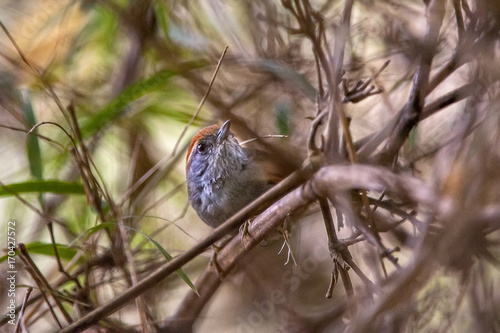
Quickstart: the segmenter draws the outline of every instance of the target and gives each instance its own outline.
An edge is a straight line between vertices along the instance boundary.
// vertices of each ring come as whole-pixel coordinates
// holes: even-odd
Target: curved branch
[[[388,170],[376,167],[361,165],[351,165],[347,166],[331,166],[322,168],[306,183],[279,200],[253,220],[248,229],[248,236],[241,237],[236,236],[217,254],[217,263],[222,272],[230,272],[237,262],[250,250],[257,245],[276,228],[280,226],[285,218],[291,213],[304,207],[321,197],[333,197],[349,190],[363,188],[363,189],[380,191],[384,190],[388,193],[396,194],[409,201],[418,202],[432,210],[442,211],[446,207],[445,203],[439,201],[437,195],[433,189],[418,179],[408,176],[396,175]],[[190,290],[183,301],[177,313],[169,318],[167,324],[161,329],[165,332],[182,331],[189,331],[206,304],[219,287],[221,283],[212,265],[209,266],[196,283],[201,298]]]

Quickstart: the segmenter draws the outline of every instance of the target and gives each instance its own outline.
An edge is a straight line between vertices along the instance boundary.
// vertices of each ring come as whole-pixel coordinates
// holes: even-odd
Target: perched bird
[[[186,159],[186,172],[189,201],[200,217],[205,223],[214,228],[221,224],[272,186],[274,175],[263,161],[265,153],[261,151],[242,147],[237,140],[230,132],[230,119],[221,126],[215,125],[209,126],[199,131],[193,138],[189,147]]]

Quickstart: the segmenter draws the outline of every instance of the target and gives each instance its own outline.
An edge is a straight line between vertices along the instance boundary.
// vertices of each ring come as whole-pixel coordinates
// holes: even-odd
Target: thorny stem
[[[347,295],[352,295],[353,291],[352,286],[348,272],[348,268],[343,265],[344,260],[338,260],[340,259],[344,259],[344,256],[350,257],[349,250],[341,245],[336,234],[332,216],[330,210],[327,199],[325,198],[319,198],[319,202],[328,238],[328,244],[330,255],[333,261],[333,265],[330,284],[326,294],[326,298],[331,298],[334,287],[336,283],[339,272],[342,278]]]

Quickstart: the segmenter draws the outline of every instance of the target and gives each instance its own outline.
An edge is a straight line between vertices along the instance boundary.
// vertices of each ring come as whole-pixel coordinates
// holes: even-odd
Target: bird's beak
[[[227,120],[220,128],[217,132],[217,144],[219,144],[221,143],[229,136],[230,132],[230,120]]]

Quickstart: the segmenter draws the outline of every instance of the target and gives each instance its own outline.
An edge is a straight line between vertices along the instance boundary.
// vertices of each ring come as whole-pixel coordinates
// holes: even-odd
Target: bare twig
[[[24,313],[27,302],[31,293],[33,289],[32,288],[28,288],[26,291],[23,301],[22,306],[19,312],[18,313],[18,319],[13,331],[15,333],[17,333],[22,325],[22,324],[24,320]]]
[[[348,150],[350,160],[355,163],[357,159],[354,154],[355,151],[353,141],[350,132],[347,119],[343,109],[339,87],[342,79],[345,45],[349,37],[353,2],[352,0],[346,0],[341,25],[339,29],[336,33],[335,44],[333,52],[333,60],[331,60],[332,72],[331,82],[329,82],[329,90],[328,95],[330,99],[329,103],[330,107],[324,133],[324,144],[323,151],[327,163],[332,163],[339,162],[339,157],[340,150],[338,136],[338,125],[339,121],[342,129],[342,133],[345,138]]]
[[[3,125],[5,124],[0,124],[0,128],[4,128],[16,131],[27,133],[27,134],[36,136],[41,139],[47,142],[48,143],[52,144],[59,148],[61,152],[65,152],[65,147],[61,144],[59,142],[55,141],[48,137],[24,128],[20,128],[11,126]]]
[[[430,0],[427,4],[426,12],[428,20],[424,46],[420,62],[413,78],[413,86],[407,103],[396,126],[393,130],[387,142],[378,156],[379,161],[384,165],[390,165],[393,161],[414,126],[419,122],[424,105],[425,97],[429,90],[428,83],[432,62],[438,42],[438,38],[440,29],[445,12],[445,5],[443,1],[437,0]]]
[[[347,269],[343,264],[345,260],[344,257],[348,260],[352,258],[348,248],[339,243],[339,240],[336,234],[335,228],[329,206],[328,201],[324,198],[320,198],[319,201],[328,238],[328,245],[333,264],[330,284],[326,294],[326,298],[331,298],[333,290],[338,280],[339,272],[343,281],[347,296],[353,295],[353,289]]]
[[[130,248],[130,237],[124,226],[123,218],[119,218],[118,221],[119,229],[121,236],[123,240],[123,249],[125,253],[127,259],[130,275],[130,279],[132,283],[132,286],[136,285],[138,282],[136,265],[135,264],[133,254]],[[138,314],[141,324],[142,332],[148,332],[148,325],[146,315],[146,307],[144,299],[142,295],[140,295],[135,299]]]
[[[28,253],[23,243],[19,243],[18,247],[21,258],[28,268],[29,267],[32,274],[33,279],[38,283],[40,288],[45,290],[49,292],[54,300],[57,306],[67,321],[68,323],[72,323],[72,319],[70,315],[69,315],[59,299],[56,292],[52,289],[50,285],[31,258]],[[49,308],[50,306],[49,302],[48,304]]]
[[[473,82],[464,85],[438,98],[434,101],[427,104],[422,111],[421,120],[425,119],[429,117],[451,105],[477,93],[482,89],[477,82]],[[377,147],[388,137],[399,119],[400,115],[405,109],[402,109],[380,130],[378,132],[368,135],[355,143],[358,148],[357,154],[361,162],[366,162],[374,151],[375,152]]]
[[[352,89],[348,89],[346,79],[342,80],[344,93],[343,103],[350,103],[348,102],[356,103],[360,102],[366,98],[383,92],[383,89],[379,88],[375,89],[375,86],[368,86],[389,64],[390,60],[387,60],[376,73],[373,74],[370,78],[365,81],[359,80]]]

